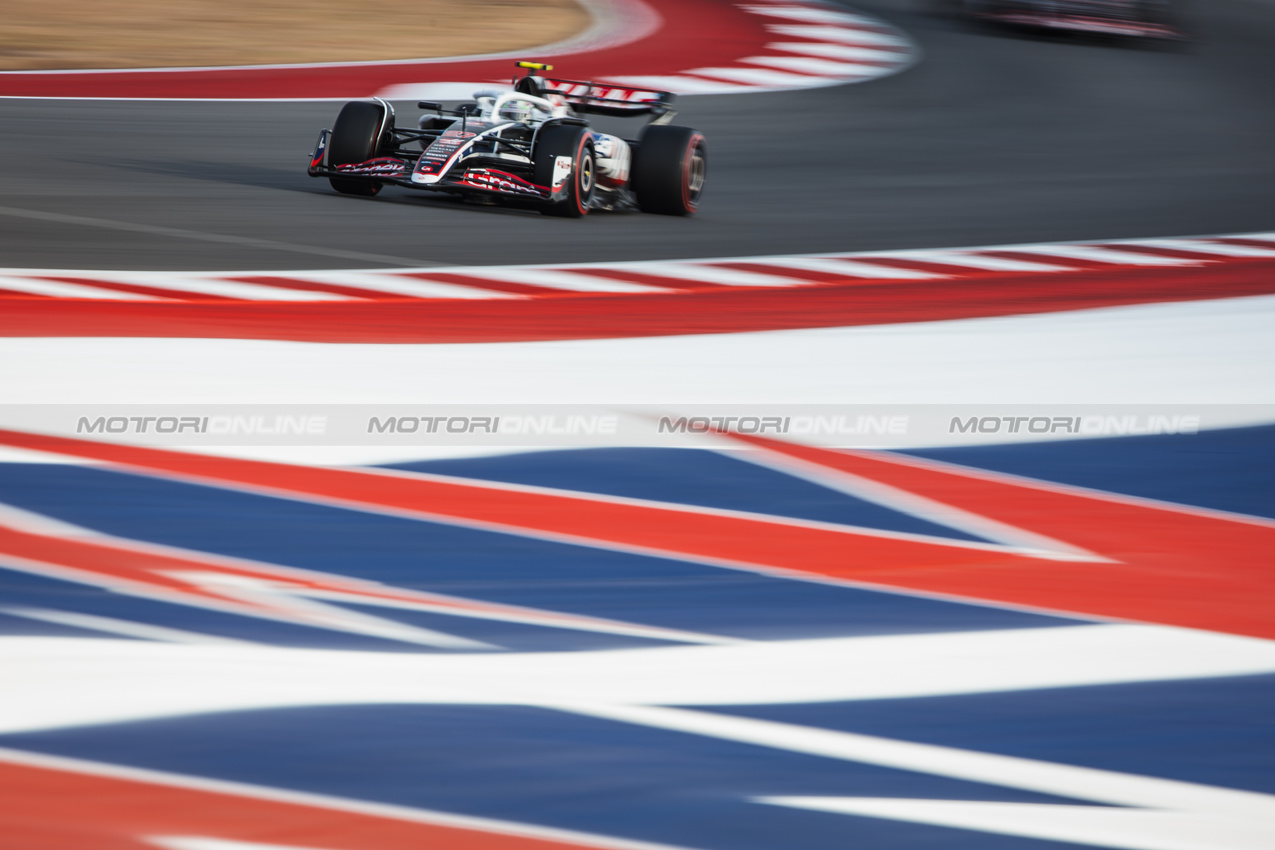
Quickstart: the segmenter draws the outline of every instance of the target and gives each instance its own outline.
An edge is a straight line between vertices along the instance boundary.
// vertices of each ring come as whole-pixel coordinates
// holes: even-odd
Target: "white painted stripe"
[[[257,646],[183,645],[134,641],[17,636],[0,636],[0,732],[10,733],[218,711],[347,704],[604,705],[739,705],[891,699],[1275,673],[1275,642],[1171,627],[1128,625],[1071,625],[1024,629],[759,642],[728,646],[681,646],[572,653],[399,654]]]
[[[1186,811],[1157,808],[1134,809],[1105,806],[1012,803],[951,800],[848,797],[760,797],[753,800],[779,806],[865,817],[872,817],[1061,842],[1071,846],[1090,846],[1145,850],[1268,850],[1275,845],[1275,796],[1241,814],[1212,812],[1210,807],[1193,806]],[[1223,789],[1196,785],[1209,798]],[[1128,780],[1150,784],[1159,780],[1126,775]],[[1014,773],[1007,773],[1000,784],[1013,784]],[[1060,764],[1055,769],[1068,770]]]
[[[1275,796],[1259,793],[973,751],[743,717],[666,707],[610,705],[601,706],[558,704],[558,708],[589,716],[829,758],[877,765],[935,775],[1117,805],[1169,810],[1211,810],[1214,814],[1268,820],[1275,815]]]
[[[635,263],[622,267],[635,272],[669,278],[675,280],[689,280],[730,286],[761,287],[785,287],[810,285],[809,281],[785,276],[738,270],[697,263]]]
[[[843,797],[758,797],[757,802],[829,812],[892,819],[1129,850],[1264,850],[1275,845],[1275,795],[1085,767],[755,719],[674,708],[643,706],[576,706],[560,704],[553,707],[587,716],[831,759],[861,763],[1105,804],[1101,807],[950,800]]]
[[[1201,240],[1179,239],[1151,239],[1116,243],[1116,245],[1125,244],[1218,255],[1230,257],[1251,258],[1264,258],[1275,257],[1275,249],[1271,249]]]
[[[517,299],[525,296],[488,290],[446,282],[425,280],[389,273],[365,272],[317,272],[306,274],[304,278],[299,275],[288,275],[300,279],[307,278],[316,282],[366,289],[370,292],[379,292],[424,299],[466,299],[479,300],[502,299]]]
[[[633,87],[669,91],[682,94],[724,94],[744,92],[751,90],[752,86],[734,84],[684,76],[619,76],[604,78],[604,82]]]
[[[983,270],[998,271],[1046,272],[1068,271],[1071,267],[1022,260],[981,255],[973,252],[932,250],[916,250],[886,253],[874,255],[847,255],[869,259],[875,256],[965,267]]]
[[[766,29],[779,35],[808,38],[816,42],[834,42],[858,45],[879,45],[903,48],[910,48],[911,44],[905,39],[895,35],[875,31],[831,28],[819,26],[793,25],[769,25]]]
[[[1007,246],[1001,250],[1023,253],[1107,263],[1115,265],[1178,266],[1199,264],[1197,260],[1169,258],[1099,247],[1083,245],[1022,245],[1018,246]]]
[[[130,621],[79,613],[35,608],[0,608],[0,613],[106,633],[171,643],[194,644],[213,644],[251,646],[251,642]]]
[[[846,13],[795,5],[791,6],[775,6],[743,5],[742,9],[755,14],[790,19],[826,25],[844,25],[859,26],[874,23],[863,17]]]
[[[176,293],[197,293],[243,300],[268,301],[352,301],[349,297],[323,292],[296,290],[226,280],[220,277],[152,272],[124,272],[94,271],[90,276],[104,281],[169,290],[179,297]]]
[[[665,412],[673,405],[736,404],[922,404],[1103,404],[1258,405],[1275,403],[1275,295],[889,325],[663,337],[470,344],[326,344],[258,340],[0,337],[0,380],[6,404],[308,404],[319,398],[330,404],[418,404],[423,397],[435,404],[484,404],[497,397],[505,404],[643,404]],[[191,374],[205,377],[192,386]]]
[[[832,258],[778,258],[774,259],[751,259],[745,261],[759,264],[829,273],[852,277],[871,279],[923,280],[942,278],[946,275],[914,269],[903,269],[846,259]]]
[[[773,50],[804,54],[832,59],[848,60],[905,61],[909,55],[902,51],[826,43],[804,42],[778,42],[765,45],[768,50]]]
[[[85,299],[159,301],[164,299],[159,297],[94,287],[88,285],[15,276],[0,276],[0,289],[4,289],[54,297]]]
[[[567,291],[586,292],[638,293],[668,292],[662,288],[561,270],[508,267],[470,267],[456,273],[478,278],[517,283]]]
[[[685,73],[708,77],[714,77],[764,87],[805,87],[837,82],[837,78],[820,77],[794,74],[785,72],[750,68],[718,68],[698,68],[689,70]]]
[[[804,57],[776,56],[755,56],[737,60],[741,62],[809,74],[833,77],[854,77],[881,73],[883,69],[879,66],[848,62],[840,62],[827,59]]]

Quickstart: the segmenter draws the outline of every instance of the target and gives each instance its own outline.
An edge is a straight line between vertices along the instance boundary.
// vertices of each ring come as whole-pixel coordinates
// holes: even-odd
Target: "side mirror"
[[[440,112],[442,108],[440,103],[424,101],[418,102],[418,108],[426,110],[432,110]]]

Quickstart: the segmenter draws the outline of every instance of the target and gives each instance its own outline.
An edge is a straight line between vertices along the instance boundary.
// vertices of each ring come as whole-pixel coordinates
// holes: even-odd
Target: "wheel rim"
[[[706,175],[706,160],[702,146],[696,145],[693,151],[687,174],[688,197],[692,205],[697,203],[704,186]]]
[[[594,187],[593,158],[587,150],[581,158],[579,169],[579,178],[580,194],[582,198],[586,198],[590,196]]]

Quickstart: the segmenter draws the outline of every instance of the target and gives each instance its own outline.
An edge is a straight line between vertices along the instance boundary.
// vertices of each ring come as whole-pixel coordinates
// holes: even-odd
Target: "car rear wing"
[[[675,97],[671,92],[603,85],[591,82],[557,79],[539,78],[545,90],[562,95],[575,110],[582,113],[621,117],[632,117],[646,115],[661,116],[672,111],[671,105]]]
[[[534,72],[552,71],[555,66],[539,62],[517,61],[516,67],[531,72],[521,80],[514,78],[514,89],[531,93],[537,89],[562,95],[569,105],[577,112],[618,117],[653,115],[655,123],[667,122],[676,114],[670,106],[676,96],[671,92],[627,87],[602,85],[591,82],[533,76]],[[535,83],[530,89],[523,88],[524,83]]]

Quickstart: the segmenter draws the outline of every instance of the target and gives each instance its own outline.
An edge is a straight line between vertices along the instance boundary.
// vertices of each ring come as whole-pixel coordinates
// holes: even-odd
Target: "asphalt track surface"
[[[1269,155],[1275,134],[1275,14],[1266,0],[1225,0],[1197,10],[1202,39],[1182,49],[1154,48],[1116,41],[1034,37],[977,27],[928,13],[913,2],[854,4],[908,32],[923,50],[922,62],[898,75],[869,83],[798,92],[683,98],[680,121],[705,131],[711,150],[711,177],[703,212],[692,221],[619,212],[573,222],[389,188],[374,200],[339,196],[303,170],[319,128],[329,126],[340,104],[0,100],[0,151],[5,189],[0,206],[0,265],[16,267],[183,270],[341,268],[709,257],[1240,232],[1275,228],[1275,159]],[[400,103],[403,124],[416,114],[415,104]]]

